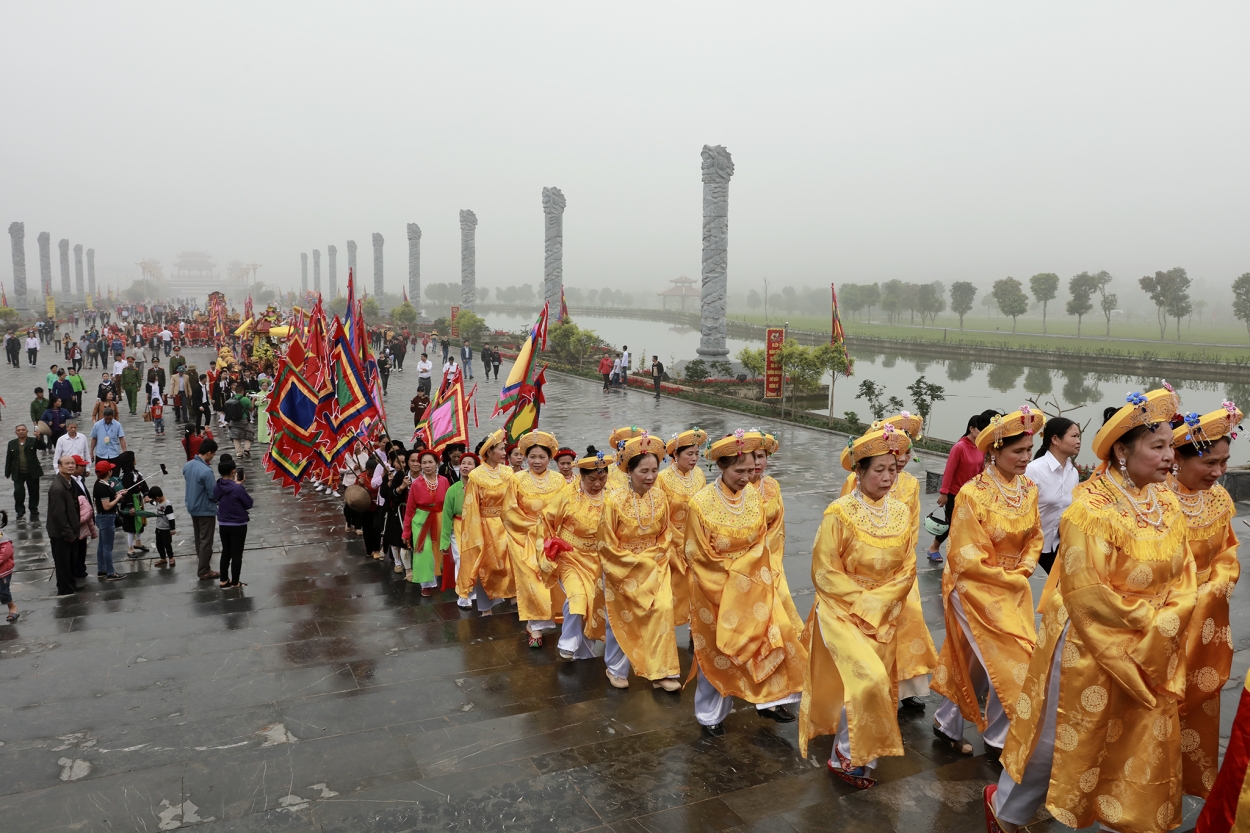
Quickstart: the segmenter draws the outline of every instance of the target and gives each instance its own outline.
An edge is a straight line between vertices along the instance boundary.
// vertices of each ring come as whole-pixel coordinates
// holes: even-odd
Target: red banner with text
[[[765,385],[764,396],[768,399],[782,398],[783,378],[781,353],[784,342],[785,332],[784,328],[767,328],[765,355],[766,362],[765,371]]]
[[[459,337],[459,329],[456,322],[460,311],[460,306],[451,306],[450,311],[449,324],[450,322],[450,336],[453,340]]]

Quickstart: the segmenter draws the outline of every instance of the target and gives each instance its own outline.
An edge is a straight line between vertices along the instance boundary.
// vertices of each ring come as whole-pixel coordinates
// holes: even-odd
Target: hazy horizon
[[[730,188],[729,291],[770,283],[815,286],[829,282],[970,280],[984,287],[1000,277],[1106,269],[1123,282],[1177,265],[1215,286],[1250,270],[1242,195],[1250,183],[1245,157],[1247,60],[1241,40],[1250,9],[1227,3],[1193,7],[1110,4],[1016,8],[996,4],[764,7],[741,4],[474,8],[441,5],[217,4],[210,8],[122,3],[94,7],[27,4],[7,9],[0,47],[8,125],[0,187],[0,222],[24,221],[28,283],[38,286],[38,232],[53,236],[53,286],[60,286],[57,239],[96,249],[97,282],[128,287],[145,256],[169,266],[180,249],[211,251],[221,270],[232,260],[264,264],[256,276],[272,286],[298,288],[300,253],[322,250],[322,289],[327,287],[326,245],[337,245],[340,286],[347,279],[346,240],[357,241],[362,276],[372,292],[372,232],[385,235],[386,290],[397,293],[407,282],[407,222],[422,226],[422,283],[459,281],[459,209],[477,212],[477,285],[495,287],[541,282],[543,259],[542,187],[559,186],[565,194],[565,284],[656,290],[678,275],[700,276],[700,148],[725,144],[737,168]],[[12,290],[8,255],[0,276]]]

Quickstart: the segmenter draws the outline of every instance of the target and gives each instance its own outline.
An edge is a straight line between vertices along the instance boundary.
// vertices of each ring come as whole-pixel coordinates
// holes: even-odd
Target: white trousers
[[[851,760],[851,750],[847,712],[844,706],[841,713],[839,727],[835,737],[835,747],[846,759]],[[830,765],[841,770],[842,766],[835,753],[830,760]],[[863,766],[870,771],[877,767],[878,759],[872,759]]]
[[[563,608],[564,618],[560,638],[557,646],[559,651],[571,654],[574,660],[589,659],[594,657],[594,642],[585,636],[583,616],[579,614],[570,614],[569,605],[566,597]]]
[[[995,798],[995,809],[999,819],[1012,824],[1023,825],[1029,822],[1046,799],[1051,778],[1056,732],[1062,658],[1067,629],[1067,625],[1057,642],[1051,667],[1046,699],[1043,705],[1045,716],[1032,754],[1025,766],[1021,783],[1017,784],[1005,770],[1001,773]]]
[[[609,618],[605,623],[605,649],[604,658],[608,673],[615,677],[627,679],[631,671],[631,664],[627,656],[615,638]]]
[[[532,634],[540,634],[545,631],[558,629],[554,620],[527,620],[526,625],[527,631]]]
[[[502,599],[493,599],[488,596],[483,587],[479,578],[475,584],[474,588],[471,592],[469,598],[475,598],[476,602],[476,607],[479,612],[484,612],[492,610],[494,606],[505,601]]]
[[[986,672],[983,656],[972,633],[957,590],[952,590],[949,601],[958,622],[974,653],[974,659],[969,670],[972,684],[978,696],[988,693],[986,711],[987,727],[981,738],[985,744],[1000,750],[1005,742],[1010,723]],[[952,738],[958,739],[963,736],[964,721],[958,705],[945,698],[934,715],[942,732]]]
[[[927,674],[923,674],[909,679],[899,681],[898,697],[900,701],[909,697],[919,697],[921,698],[929,696],[931,692],[929,686],[931,675]]]
[[[455,576],[458,580],[460,565],[460,555],[457,538],[456,538],[454,531],[450,537],[450,548],[454,564]],[[470,591],[469,595],[466,599],[458,601],[458,605],[465,608],[470,607],[476,596],[476,589]]]
[[[695,710],[697,722],[705,726],[711,726],[721,723],[731,713],[733,696],[723,695],[705,678],[700,667],[697,673],[695,697]],[[801,692],[797,692],[775,701],[756,705],[756,710],[763,710],[777,706],[798,703],[801,699]]]

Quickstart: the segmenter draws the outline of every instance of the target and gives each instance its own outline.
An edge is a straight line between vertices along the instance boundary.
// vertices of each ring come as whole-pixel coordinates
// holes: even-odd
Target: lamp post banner
[[[781,354],[785,336],[785,328],[768,328],[766,336],[766,347],[765,388],[764,395],[766,399],[775,399],[782,397],[783,378]]]

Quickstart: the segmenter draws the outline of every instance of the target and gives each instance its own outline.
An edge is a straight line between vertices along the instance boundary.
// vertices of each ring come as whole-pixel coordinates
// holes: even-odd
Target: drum
[[[372,499],[368,491],[364,487],[357,484],[353,484],[343,489],[343,498],[346,506],[357,512],[367,512],[370,508],[372,503]]]

